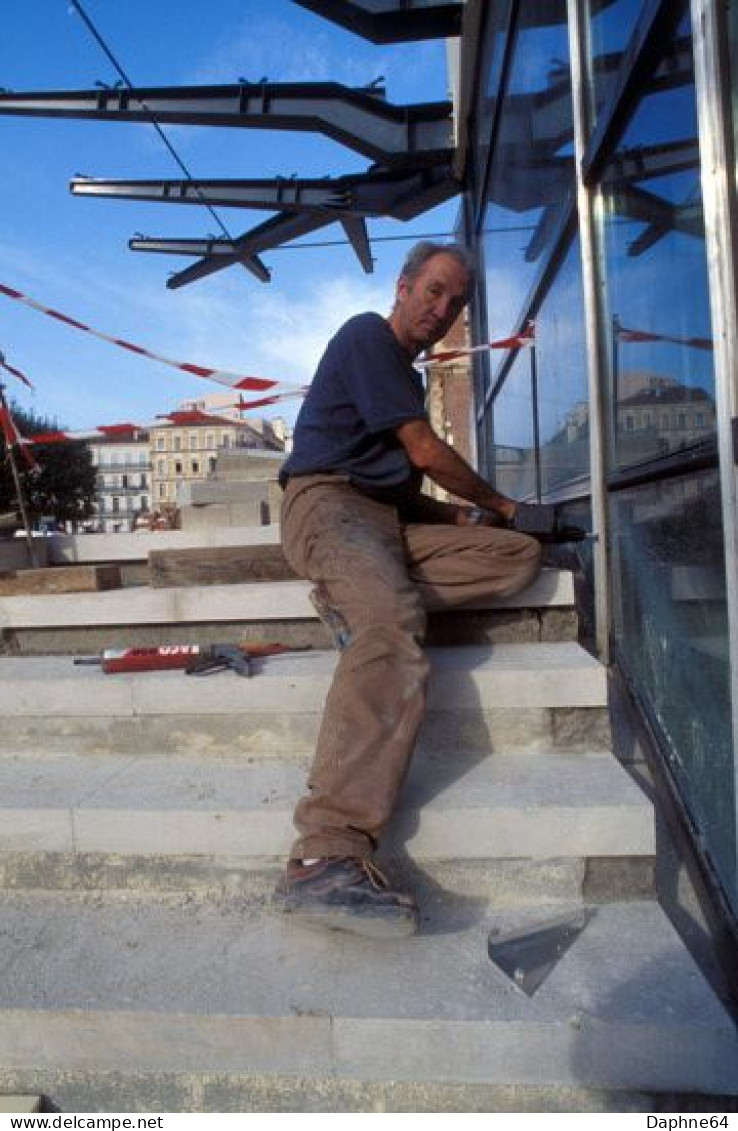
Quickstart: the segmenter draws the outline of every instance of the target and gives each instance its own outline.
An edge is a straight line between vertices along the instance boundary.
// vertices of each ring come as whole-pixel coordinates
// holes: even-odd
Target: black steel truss
[[[163,239],[136,237],[129,241],[130,250],[202,257],[188,268],[171,276],[167,282],[167,288],[176,289],[230,266],[241,263],[262,251],[284,244],[324,227],[334,220],[314,213],[293,213],[274,216],[236,240],[214,238],[202,239]],[[366,270],[371,270],[371,258],[367,241],[363,248],[361,236],[357,239],[356,229],[352,229],[348,234]]]
[[[374,217],[385,216],[407,221],[461,191],[450,163],[415,170],[371,169],[365,173],[323,178],[223,179],[199,179],[117,180],[75,176],[70,183],[72,194],[78,195],[175,204],[207,204],[213,206],[285,211],[317,212],[327,217],[327,222],[344,217]]]
[[[439,38],[450,38],[460,35],[464,3],[445,0],[294,0],[294,2],[376,44],[392,43]]]
[[[214,86],[117,89],[40,92],[0,92],[0,115],[159,123],[319,132],[384,165],[409,164],[414,167],[449,160],[452,144],[452,104],[447,101],[397,106],[386,102],[383,87],[350,88],[338,83],[274,83],[264,82]]]
[[[279,214],[236,239],[173,239],[139,236],[128,242],[130,250],[199,256],[201,261],[170,278],[167,285],[173,289],[236,263],[253,258],[257,252],[268,250],[339,220],[364,270],[369,274],[374,269],[365,217],[387,216],[406,221],[461,191],[449,165],[404,172],[378,169],[336,178],[223,181],[160,181],[126,182],[76,178],[71,185],[73,192],[83,195],[115,196],[119,198],[281,210]]]

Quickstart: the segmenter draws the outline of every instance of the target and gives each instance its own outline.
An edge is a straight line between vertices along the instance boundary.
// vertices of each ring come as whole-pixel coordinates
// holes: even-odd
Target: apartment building
[[[151,464],[148,432],[132,432],[128,436],[111,439],[96,439],[88,443],[93,466],[96,470],[97,490],[92,523],[96,531],[105,533],[124,532],[133,530],[136,517],[148,513],[151,508]]]
[[[274,451],[283,450],[278,441],[260,433],[251,423],[205,412],[197,408],[187,408],[171,413],[161,425],[150,430],[150,445],[152,500],[152,509],[176,505],[178,484],[189,481],[208,478],[214,474],[219,452],[234,449],[258,449]]]

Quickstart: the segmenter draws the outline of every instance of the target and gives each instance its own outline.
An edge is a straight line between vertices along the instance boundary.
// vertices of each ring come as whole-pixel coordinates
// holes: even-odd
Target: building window
[[[174,467],[175,475],[181,475],[183,471],[183,465],[181,461],[176,461]]]
[[[189,444],[190,450],[197,450],[197,434],[191,434],[189,440]]]
[[[156,451],[162,451],[166,450],[166,443],[164,437],[159,437],[156,441]]]
[[[181,437],[175,435],[173,442],[173,451],[180,451],[182,446],[182,442]]]
[[[196,475],[199,474],[199,468],[200,466],[198,460],[192,460],[191,466],[192,474]]]

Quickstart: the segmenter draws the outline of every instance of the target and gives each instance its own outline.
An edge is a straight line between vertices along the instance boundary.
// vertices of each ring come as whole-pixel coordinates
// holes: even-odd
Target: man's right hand
[[[582,541],[587,535],[581,527],[562,523],[556,513],[555,507],[549,504],[529,504],[521,502],[517,504],[509,528],[535,537],[544,542],[561,542]]]
[[[554,536],[556,529],[556,517],[555,508],[548,504],[531,504],[520,502],[516,505],[514,514],[510,523],[510,528],[519,532],[541,537]]]

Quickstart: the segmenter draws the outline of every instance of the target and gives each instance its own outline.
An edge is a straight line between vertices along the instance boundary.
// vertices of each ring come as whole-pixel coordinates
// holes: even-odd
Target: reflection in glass
[[[738,8],[734,2],[727,6],[727,21],[729,48],[731,98],[734,142],[736,157],[738,162]],[[735,171],[738,182],[738,164]]]
[[[730,702],[729,657],[720,491],[717,471],[619,492],[613,499],[613,561],[617,592],[615,632],[627,669],[645,697],[670,748],[681,789],[713,855],[728,891],[736,889],[735,804]]]
[[[507,30],[511,0],[504,0],[488,7],[485,25],[482,32],[483,40],[480,70],[480,81],[474,111],[475,126],[474,135],[474,178],[476,186],[481,186],[488,161],[494,119],[497,105],[502,68],[507,42]]]
[[[487,200],[481,237],[484,256],[488,305],[488,325],[491,338],[508,336],[518,323],[527,293],[558,230],[559,221],[573,190],[572,116],[565,0],[523,0],[518,10],[514,56],[498,126],[487,188]]]
[[[643,5],[643,0],[590,0],[589,6],[591,50],[595,108],[598,113],[608,101],[614,90],[621,62]]]
[[[494,436],[493,455],[493,479],[499,491],[513,498],[520,499],[536,495],[537,471],[532,405],[532,374],[530,349],[523,349],[519,353],[493,405]]]
[[[538,379],[538,416],[541,452],[541,485],[544,494],[563,484],[589,475],[589,419],[586,351],[582,321],[583,303],[579,243],[576,239],[565,259],[536,319],[536,348]]]
[[[685,18],[672,42],[664,45],[665,58],[656,72],[660,79],[649,86],[602,178],[605,210],[604,228],[611,345],[611,398],[612,464],[620,469],[699,443],[715,434],[715,413],[713,356],[691,53],[685,35],[689,28]]]

